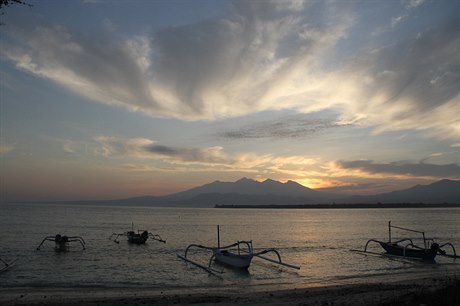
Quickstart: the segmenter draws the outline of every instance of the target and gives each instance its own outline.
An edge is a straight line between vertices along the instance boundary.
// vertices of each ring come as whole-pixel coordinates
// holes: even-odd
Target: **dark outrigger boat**
[[[148,230],[140,230],[134,231],[134,226],[132,222],[132,227],[131,231],[129,231],[122,233],[114,233],[109,237],[109,241],[114,235],[115,237],[114,242],[119,243],[118,237],[122,236],[126,236],[129,243],[138,244],[145,244],[145,243],[149,237],[153,240],[154,240],[165,243],[167,242],[161,238],[158,234],[151,234],[153,233],[146,231]]]
[[[69,236],[58,234],[54,235],[56,236],[49,236],[45,237],[37,248],[39,251],[41,247],[46,241],[50,241],[55,243],[55,250],[60,252],[64,252],[68,251],[69,245],[69,243],[77,242],[81,245],[83,250],[85,250],[85,246],[86,244],[83,238],[79,236]]]
[[[433,238],[426,238],[425,232],[391,225],[391,220],[388,224],[389,228],[389,239],[387,242],[374,239],[368,240],[363,251],[353,250],[366,253],[378,254],[367,250],[368,246],[371,242],[377,242],[387,253],[383,255],[396,256],[431,261],[433,261],[437,255],[453,258],[460,258],[460,256],[456,256],[456,251],[453,245],[449,242],[440,245],[435,242]],[[423,246],[416,245],[411,238],[406,238],[395,241],[392,241],[391,233],[392,228],[410,232],[422,234],[423,240]],[[452,247],[453,255],[447,254],[442,248],[446,246]]]

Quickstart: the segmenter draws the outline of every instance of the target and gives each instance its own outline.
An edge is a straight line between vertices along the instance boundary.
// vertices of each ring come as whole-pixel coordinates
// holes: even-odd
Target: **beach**
[[[328,286],[308,287],[302,287],[286,289],[261,288],[249,292],[242,287],[218,288],[200,288],[195,290],[185,289],[161,290],[157,289],[153,290],[145,289],[137,290],[133,289],[63,288],[0,288],[0,305],[89,305],[93,306],[101,305],[223,305],[384,305],[460,305],[460,278],[456,275],[450,275],[445,277],[427,277],[394,281],[367,283],[359,283]]]

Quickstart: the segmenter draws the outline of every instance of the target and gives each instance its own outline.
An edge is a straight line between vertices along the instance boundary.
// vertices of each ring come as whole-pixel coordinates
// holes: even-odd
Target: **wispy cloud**
[[[1,48],[2,55],[15,63],[17,67],[41,77],[49,79],[89,99],[111,105],[123,106],[132,111],[141,111],[154,116],[178,118],[185,120],[209,120],[239,116],[261,111],[289,109],[306,113],[332,108],[342,113],[342,122],[354,122],[375,127],[376,132],[390,130],[413,129],[423,130],[435,137],[454,138],[460,136],[460,129],[457,115],[460,111],[460,73],[458,17],[420,32],[420,36],[372,49],[356,48],[360,52],[342,59],[337,49],[340,42],[350,36],[354,28],[360,25],[350,2],[319,2],[312,6],[303,1],[291,1],[280,6],[278,1],[235,1],[233,10],[226,18],[164,29],[152,34],[140,33],[137,37],[123,38],[107,32],[95,36],[82,35],[60,25],[15,28],[10,27],[6,30],[8,37]],[[418,7],[424,1],[408,1],[407,9]],[[395,24],[403,20],[401,16],[394,19]],[[281,132],[289,138],[293,134]]]
[[[389,174],[410,176],[417,177],[427,177],[450,178],[460,178],[460,165],[456,164],[448,164],[442,165],[423,163],[425,162],[415,163],[400,162],[382,163],[376,163],[370,160],[356,160],[354,161],[338,161],[337,165],[344,169],[354,169],[373,174]]]
[[[190,120],[215,118],[242,115],[267,109],[295,108],[303,98],[298,95],[306,91],[291,82],[304,83],[303,77],[306,72],[314,73],[322,55],[342,37],[351,20],[345,10],[340,13],[326,7],[326,13],[322,24],[318,26],[309,25],[306,21],[318,12],[308,10],[303,17],[298,11],[304,7],[303,1],[293,1],[281,7],[277,1],[254,2],[236,1],[234,11],[228,18],[184,26],[167,28],[151,35],[142,34],[133,38],[121,39],[108,33],[100,33],[97,40],[89,36],[82,35],[62,26],[44,25],[32,28],[9,28],[9,42],[2,50],[3,55],[16,63],[17,67],[39,76],[52,80],[87,98],[107,104],[124,106],[133,111],[142,111],[157,116],[173,117]],[[292,43],[292,49],[284,44]],[[314,106],[319,110],[325,106]]]
[[[70,142],[67,142],[63,144],[63,151],[67,153],[75,153],[77,148],[76,148],[75,144],[74,144]]]
[[[307,117],[304,115],[298,115],[296,116],[290,116],[279,119],[244,125],[238,128],[238,129],[227,131],[221,134],[223,137],[231,139],[248,139],[269,138],[273,139],[284,138],[298,138],[315,136],[324,132],[327,130],[335,128],[347,126],[351,124],[338,122],[336,120]]]
[[[423,4],[424,2],[424,0],[409,0],[405,1],[406,3],[406,7],[409,9],[413,9]]]
[[[160,145],[153,144],[144,147],[145,151],[153,154],[156,156],[161,156],[175,161],[179,161],[183,163],[194,163],[217,164],[226,164],[230,165],[236,162],[226,154],[224,152],[223,148],[219,146],[204,148],[193,148],[189,149],[169,147]]]
[[[94,139],[102,146],[97,152],[106,157],[132,157],[140,159],[153,159],[160,160],[172,163],[189,164],[215,164],[230,165],[235,163],[235,160],[225,153],[222,147],[217,146],[204,148],[183,148],[161,145],[150,139],[142,138],[123,139],[111,136],[99,136]]]
[[[0,144],[0,155],[5,155],[14,150],[15,148],[15,146],[11,144]]]
[[[303,171],[310,171],[312,167],[316,167],[318,160],[302,156],[276,156],[269,154],[264,155],[252,153],[227,153],[224,148],[219,146],[199,148],[184,148],[161,145],[152,140],[144,138],[139,138],[125,139],[112,136],[99,136],[94,139],[101,146],[95,151],[98,155],[110,158],[123,158],[127,160],[126,164],[129,165],[129,169],[139,169],[143,171],[150,169],[161,169],[158,165],[145,164],[149,161],[160,161],[164,167],[165,163],[169,166],[163,168],[169,170],[172,168],[179,170],[183,167],[187,167],[187,171],[195,169],[207,170],[211,169],[225,171],[240,171],[244,172],[248,171],[266,173],[289,175]]]
[[[96,153],[106,157],[117,156],[123,157],[128,156],[143,157],[146,151],[145,147],[153,144],[155,142],[153,140],[142,138],[122,139],[118,137],[112,136],[98,136],[93,139],[100,144],[100,148],[95,150]]]

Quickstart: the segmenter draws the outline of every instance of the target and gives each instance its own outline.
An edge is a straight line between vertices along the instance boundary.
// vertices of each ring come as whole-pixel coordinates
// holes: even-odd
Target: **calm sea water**
[[[86,287],[124,288],[135,287],[158,289],[223,287],[236,284],[247,288],[261,288],[267,285],[311,286],[359,281],[376,277],[392,278],[420,273],[427,275],[460,272],[460,261],[438,256],[435,263],[425,263],[407,260],[392,260],[378,256],[364,256],[349,249],[362,249],[369,238],[387,240],[388,231],[387,222],[391,220],[392,224],[426,231],[428,236],[435,237],[439,242],[450,241],[460,250],[460,208],[398,209],[307,209],[303,210],[239,209],[202,209],[82,206],[30,204],[0,205],[0,257],[9,261],[17,258],[17,265],[0,275],[0,287]],[[225,245],[240,240],[252,240],[256,249],[275,248],[279,250],[284,261],[301,266],[300,270],[279,267],[255,258],[247,273],[230,270],[224,267],[214,266],[223,272],[222,279],[210,276],[201,269],[186,264],[175,256],[192,243],[216,246],[216,224],[221,225],[221,243]],[[131,229],[131,221],[137,228],[160,234],[166,241],[166,245],[149,239],[145,245],[130,245],[122,238],[119,245],[107,239],[114,232],[123,232]],[[79,244],[72,244],[68,253],[55,252],[53,242],[46,243],[38,252],[36,248],[45,236],[58,234],[83,236],[88,246],[83,252]],[[207,265],[211,253],[196,252],[189,255],[195,260]],[[408,237],[394,230],[394,237]],[[377,246],[372,250],[381,252]]]

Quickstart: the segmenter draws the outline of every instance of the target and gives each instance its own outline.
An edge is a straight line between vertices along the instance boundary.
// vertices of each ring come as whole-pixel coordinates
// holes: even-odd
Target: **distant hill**
[[[434,204],[447,203],[460,204],[460,180],[443,180],[427,185],[418,185],[408,189],[368,196],[346,196],[317,191],[311,189],[292,181],[284,183],[268,179],[262,182],[244,178],[235,182],[225,182],[217,181],[177,193],[162,197],[148,196],[106,201],[88,201],[87,203],[115,205],[182,207],[213,207],[217,205],[290,205],[321,204],[342,203],[352,204],[403,203],[417,203]]]
[[[442,203],[451,203],[460,204],[460,180],[449,180],[445,179],[428,185],[417,185],[408,189],[368,196],[352,196],[346,200],[350,203],[424,203],[429,204],[433,203],[437,204]]]

